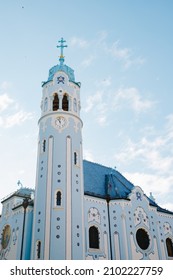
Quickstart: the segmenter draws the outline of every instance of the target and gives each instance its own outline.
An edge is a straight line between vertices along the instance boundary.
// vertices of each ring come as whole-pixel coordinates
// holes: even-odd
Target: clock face
[[[55,123],[56,127],[58,127],[60,129],[64,128],[65,126],[66,128],[67,122],[67,121],[64,117],[60,116],[55,119]]]
[[[1,244],[3,249],[6,249],[9,243],[11,235],[11,229],[9,225],[6,225],[3,231],[2,235],[2,239]]]

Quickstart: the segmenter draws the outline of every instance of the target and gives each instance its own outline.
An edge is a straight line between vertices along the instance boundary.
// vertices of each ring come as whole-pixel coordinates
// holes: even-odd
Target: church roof
[[[25,188],[23,187],[19,189],[10,194],[2,199],[1,202],[2,203],[9,199],[10,198],[15,196],[25,198],[30,198],[32,193],[34,193],[34,190],[29,188]]]
[[[46,82],[51,81],[52,81],[55,73],[59,71],[61,71],[65,72],[68,76],[70,81],[75,82],[74,70],[68,66],[64,64],[62,65],[56,65],[52,67],[49,71],[48,81]]]
[[[121,174],[116,170],[112,168],[108,167],[95,163],[84,160],[83,162],[84,170],[84,189],[85,193],[100,197],[105,198],[109,195],[110,199],[115,199],[122,198],[126,199],[128,195],[134,187],[134,185],[130,182]]]
[[[42,83],[42,86],[44,86],[47,82],[52,81],[55,74],[56,73],[60,71],[62,71],[66,73],[68,75],[69,81],[74,83],[80,87],[80,83],[79,82],[75,82],[74,70],[70,67],[65,64],[64,63],[64,58],[63,49],[67,47],[68,46],[63,44],[66,42],[62,37],[61,40],[58,41],[59,45],[57,45],[57,48],[60,48],[61,52],[59,60],[60,64],[58,66],[58,64],[52,67],[49,71],[48,80]]]
[[[76,82],[75,79],[74,70],[70,67],[65,64],[59,65],[58,64],[54,66],[49,70],[48,79],[47,81],[42,82],[42,87],[47,83],[54,80],[53,79],[54,75],[58,72],[61,71],[67,74],[69,79],[69,81],[74,83],[80,87],[81,86],[80,82]]]
[[[129,199],[128,197],[132,190],[135,186],[129,181],[120,173],[116,170],[112,168],[108,167],[95,163],[84,160],[83,162],[84,174],[84,193],[91,196],[98,197],[106,199],[106,198],[113,199]],[[150,205],[156,207],[158,212],[163,212],[169,214],[173,214],[173,212],[170,211],[166,209],[161,208],[157,203],[148,197],[146,196],[148,200]]]

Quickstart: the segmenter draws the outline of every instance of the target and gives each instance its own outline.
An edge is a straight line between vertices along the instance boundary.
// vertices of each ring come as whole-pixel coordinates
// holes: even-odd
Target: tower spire
[[[63,44],[66,42],[63,38],[62,36],[61,40],[60,40],[57,42],[61,44],[56,46],[58,47],[56,48],[60,48],[61,50],[60,57],[59,62],[60,60],[60,65],[63,65],[64,61],[63,48],[67,47],[68,46]]]

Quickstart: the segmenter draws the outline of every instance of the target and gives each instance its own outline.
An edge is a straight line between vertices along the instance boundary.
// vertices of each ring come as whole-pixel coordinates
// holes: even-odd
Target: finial
[[[68,46],[63,44],[66,42],[63,38],[60,38],[62,39],[57,42],[61,44],[56,46],[58,47],[56,48],[61,48],[61,52],[59,62],[60,60],[60,65],[63,65],[64,61],[63,48],[67,47]]]
[[[23,186],[20,180],[18,180],[17,185],[21,187],[22,189],[23,187]]]
[[[149,198],[154,202],[155,202],[155,198],[153,196],[152,192],[150,192],[150,197]]]

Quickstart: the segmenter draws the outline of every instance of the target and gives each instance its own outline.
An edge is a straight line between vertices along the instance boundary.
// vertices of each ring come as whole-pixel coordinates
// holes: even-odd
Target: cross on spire
[[[60,60],[59,58],[60,64],[61,65],[63,65],[64,60],[63,49],[68,46],[63,44],[66,42],[63,38],[60,38],[62,39],[57,42],[61,44],[56,46],[58,47],[56,48],[60,48],[61,49]]]

